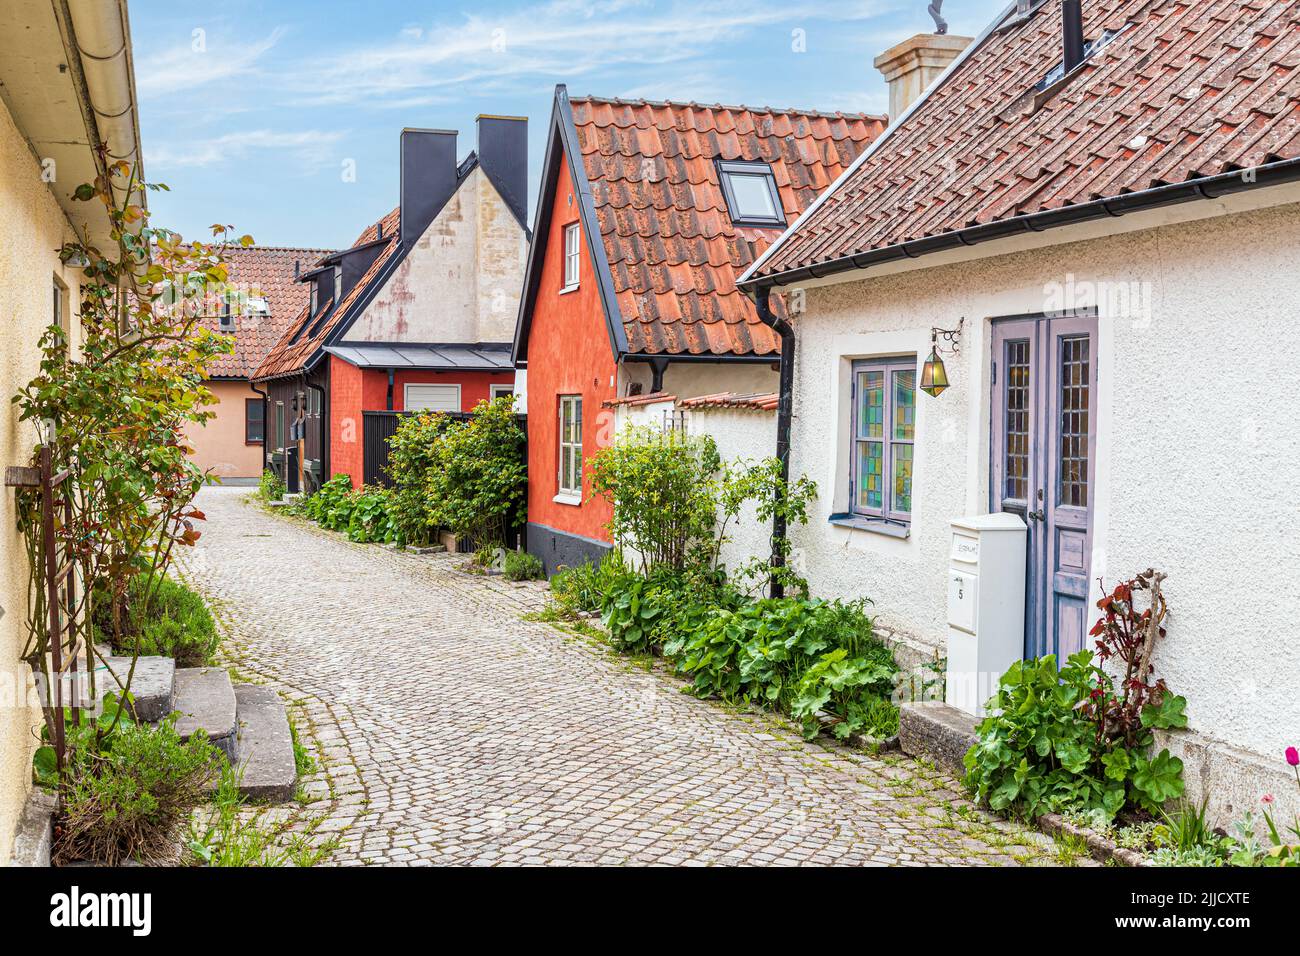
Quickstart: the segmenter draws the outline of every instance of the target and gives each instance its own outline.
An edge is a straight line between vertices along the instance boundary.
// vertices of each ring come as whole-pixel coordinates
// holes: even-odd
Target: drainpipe
[[[268,462],[267,440],[269,420],[269,396],[267,392],[259,389],[257,384],[250,380],[249,385],[250,389],[261,398],[262,402],[263,416],[263,435],[262,446],[263,450],[262,461],[262,472],[266,470]]]
[[[781,342],[776,448],[776,456],[780,462],[780,478],[788,484],[795,355],[795,333],[789,323],[775,316],[769,307],[770,284],[754,289],[754,300],[759,320],[777,333]],[[787,538],[786,520],[779,507],[773,517],[771,540],[772,544],[771,564],[774,570],[784,567],[785,555],[781,546]],[[784,596],[784,587],[775,572],[769,582],[770,597],[779,598]]]
[[[656,358],[651,361],[652,379],[650,390],[650,394],[657,394],[662,392],[665,373],[668,365],[668,360],[665,358]]]
[[[395,370],[392,368],[388,368],[387,374],[386,410],[390,411],[394,410],[394,402]]]

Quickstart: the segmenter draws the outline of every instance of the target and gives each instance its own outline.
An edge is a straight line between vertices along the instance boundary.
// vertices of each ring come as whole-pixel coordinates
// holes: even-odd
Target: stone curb
[[[1045,814],[1037,818],[1036,824],[1041,831],[1049,835],[1063,834],[1082,838],[1086,842],[1090,856],[1102,863],[1113,861],[1118,864],[1129,867],[1145,867],[1150,865],[1146,857],[1136,851],[1118,846],[1115,842],[1104,837],[1090,829],[1080,827],[1068,822],[1060,814]]]
[[[54,795],[34,787],[29,793],[16,829],[9,867],[49,867],[51,863],[52,831],[56,801]]]

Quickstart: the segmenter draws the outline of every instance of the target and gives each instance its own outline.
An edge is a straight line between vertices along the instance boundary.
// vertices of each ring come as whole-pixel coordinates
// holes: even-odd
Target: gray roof
[[[327,346],[325,351],[361,368],[376,368],[492,371],[513,369],[509,345],[493,346],[455,344],[447,345],[412,345],[393,343],[384,345],[361,344],[356,345],[342,344]]]

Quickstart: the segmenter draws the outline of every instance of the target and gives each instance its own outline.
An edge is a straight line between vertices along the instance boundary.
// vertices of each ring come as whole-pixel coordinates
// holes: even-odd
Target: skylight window
[[[719,176],[724,195],[733,224],[740,226],[784,227],[786,223],[773,173],[769,165],[762,162],[718,161]]]

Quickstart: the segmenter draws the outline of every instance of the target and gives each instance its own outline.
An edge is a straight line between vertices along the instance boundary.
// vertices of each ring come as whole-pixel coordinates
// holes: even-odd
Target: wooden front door
[[[1092,518],[1095,483],[1097,324],[1095,315],[1070,315],[999,320],[994,323],[992,341],[992,465],[991,510],[1018,513],[1028,524],[1025,641],[1026,658],[1055,653],[1059,660],[1085,647],[1088,624]]]

